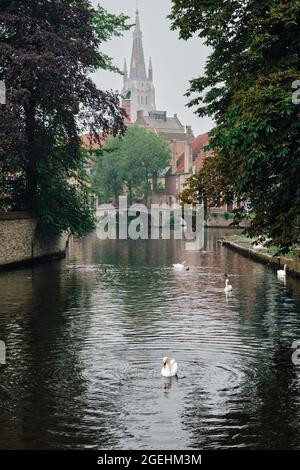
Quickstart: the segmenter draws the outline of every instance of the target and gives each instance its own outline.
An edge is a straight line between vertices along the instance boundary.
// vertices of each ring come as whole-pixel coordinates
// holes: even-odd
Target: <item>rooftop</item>
[[[178,118],[176,114],[172,117],[168,117],[166,111],[149,111],[148,115],[144,115],[142,111],[138,111],[138,115],[137,122],[142,123],[156,129],[160,129],[168,131],[177,131],[177,133],[185,133],[185,128]]]
[[[197,154],[205,148],[209,143],[210,139],[209,140],[209,135],[206,133],[202,134],[200,134],[194,141],[192,145],[192,150],[193,154]]]
[[[84,148],[88,150],[94,150],[98,149],[104,144],[104,140],[101,134],[100,134],[97,136],[93,136],[89,134],[86,134],[81,136],[81,141]]]

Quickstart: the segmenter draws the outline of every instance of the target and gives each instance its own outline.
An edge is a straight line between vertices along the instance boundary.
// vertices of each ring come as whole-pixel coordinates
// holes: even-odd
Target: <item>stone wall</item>
[[[206,222],[206,226],[212,228],[221,228],[223,227],[230,228],[231,225],[233,221],[233,219],[232,217],[228,218],[224,218],[226,217],[222,214],[215,213],[214,216],[210,216]]]
[[[210,216],[206,222],[206,227],[211,228],[228,228],[237,229],[237,228],[238,227],[232,225],[233,221],[234,220],[232,216],[228,218],[227,218],[221,213],[219,214],[215,211],[214,216]],[[242,229],[246,228],[249,225],[246,219],[242,222],[241,222],[239,227],[238,228],[242,228]]]
[[[20,265],[44,258],[50,258],[64,255],[67,246],[68,236],[64,235],[54,240],[41,239],[36,233],[36,220],[31,218],[30,214],[24,213],[10,213],[0,214],[0,267],[5,267],[11,265]]]
[[[235,237],[228,237],[223,241],[223,245],[243,255],[261,263],[266,264],[273,268],[277,269],[283,269],[284,265],[287,265],[287,273],[295,277],[300,278],[300,259],[299,255],[292,258],[289,258],[277,256],[275,257],[267,253],[255,251],[249,243],[242,243],[240,240],[236,241]]]

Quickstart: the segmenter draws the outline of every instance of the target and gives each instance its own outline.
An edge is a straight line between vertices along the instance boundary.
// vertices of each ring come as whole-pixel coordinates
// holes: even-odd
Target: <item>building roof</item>
[[[144,124],[155,129],[160,129],[168,131],[175,131],[184,133],[185,129],[182,123],[181,123],[176,114],[172,117],[168,117],[166,111],[149,111],[148,115],[138,116],[138,122],[139,118],[143,120]]]
[[[192,149],[193,155],[198,154],[209,144],[210,138],[209,140],[209,135],[206,133],[205,133],[197,136],[192,145]]]
[[[170,141],[174,140],[179,141],[186,142],[188,139],[186,133],[178,133],[169,131],[169,130],[165,132],[166,131],[161,130],[160,134],[167,140]]]
[[[102,136],[102,135],[99,134],[97,138],[94,136],[89,135],[91,134],[86,134],[81,136],[81,141],[83,145],[83,147],[89,150],[94,150],[98,149],[104,144],[104,140]]]
[[[169,166],[164,169],[160,171],[158,176],[161,177],[161,178],[166,176],[170,171],[172,169],[171,166]]]

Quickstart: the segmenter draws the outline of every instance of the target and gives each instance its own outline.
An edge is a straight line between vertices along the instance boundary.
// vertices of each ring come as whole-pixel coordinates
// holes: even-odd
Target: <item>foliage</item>
[[[90,210],[87,203],[87,183],[80,178],[84,162],[81,150],[80,135],[86,131],[95,136],[108,134],[121,135],[124,131],[124,112],[120,107],[118,95],[110,91],[99,90],[89,75],[100,67],[110,69],[110,63],[100,49],[101,43],[127,29],[125,16],[113,16],[101,8],[93,9],[89,0],[54,0],[50,2],[45,0],[1,2],[0,9],[0,79],[5,80],[7,89],[7,106],[0,106],[0,173],[3,181],[12,177],[26,182],[21,195],[10,191],[11,207],[21,198],[23,207],[32,212],[46,229],[53,223],[55,233],[68,229],[75,233],[82,233],[84,226],[90,227]]]
[[[84,155],[80,164],[77,163],[71,168],[66,169],[64,162],[64,149],[54,150],[53,158],[47,161],[41,162],[38,169],[38,174],[39,184],[37,197],[40,201],[37,207],[37,215],[39,223],[38,228],[43,235],[51,238],[63,231],[69,231],[73,234],[80,236],[84,235],[94,227],[94,217],[92,203],[92,194],[90,188],[90,183],[84,168],[85,160]]]
[[[109,138],[106,142],[104,147],[93,152],[96,157],[97,155],[93,178],[93,188],[103,202],[107,202],[113,199],[117,200],[117,198],[123,193],[123,182],[120,174],[119,163],[120,163],[119,156],[121,145],[121,140],[116,138]]]
[[[91,16],[91,20],[92,26],[97,36],[102,42],[106,42],[110,40],[114,37],[118,37],[122,36],[124,32],[129,30],[132,26],[128,23],[129,17],[122,14],[118,15],[112,14],[106,11],[106,10],[99,6],[97,9],[91,8],[92,15]],[[102,69],[110,71],[121,74],[123,73],[120,69],[113,64],[112,58],[102,52],[99,56],[99,62],[98,66]]]
[[[134,199],[144,198],[146,200],[150,190],[150,180],[152,183],[154,192],[161,192],[161,186],[156,182],[160,171],[167,167],[170,161],[170,152],[167,142],[161,137],[143,128],[135,126],[129,126],[123,139],[109,139],[106,143],[103,149],[103,156],[99,160],[95,168],[94,187],[104,201],[108,201],[128,192],[131,203]]]
[[[172,19],[174,28],[179,28],[181,37],[186,39],[197,33],[211,49],[204,76],[193,80],[187,95],[191,98],[190,106],[196,106],[199,116],[210,115],[216,120],[216,127],[211,133],[210,149],[215,153],[197,177],[190,180],[190,187],[185,190],[183,197],[193,196],[197,188],[208,199],[208,204],[231,202],[237,197],[240,201],[251,203],[252,213],[249,235],[267,234],[284,249],[299,241],[300,227],[300,206],[299,109],[292,102],[292,82],[300,77],[300,41],[298,32],[300,24],[300,0],[249,0],[243,1],[199,0],[173,0]],[[213,176],[208,172],[213,166]]]

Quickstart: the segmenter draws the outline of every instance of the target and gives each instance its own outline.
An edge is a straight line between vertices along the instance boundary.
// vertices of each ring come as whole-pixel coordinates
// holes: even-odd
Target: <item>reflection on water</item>
[[[272,270],[236,254],[217,244],[220,232],[212,230],[208,233],[204,252],[184,252],[184,243],[179,241],[99,241],[94,234],[83,240],[73,242],[67,259],[29,269],[0,274],[0,339],[7,343],[7,365],[0,365],[0,448],[203,448],[212,449],[235,448],[300,448],[300,369],[291,362],[293,340],[300,339],[300,282],[288,279],[286,286],[280,282]],[[179,365],[178,378],[165,379],[160,376],[162,358],[166,355],[176,358]],[[234,290],[227,298],[224,292],[224,272],[229,274]],[[191,271],[173,271],[171,265],[186,259]]]

